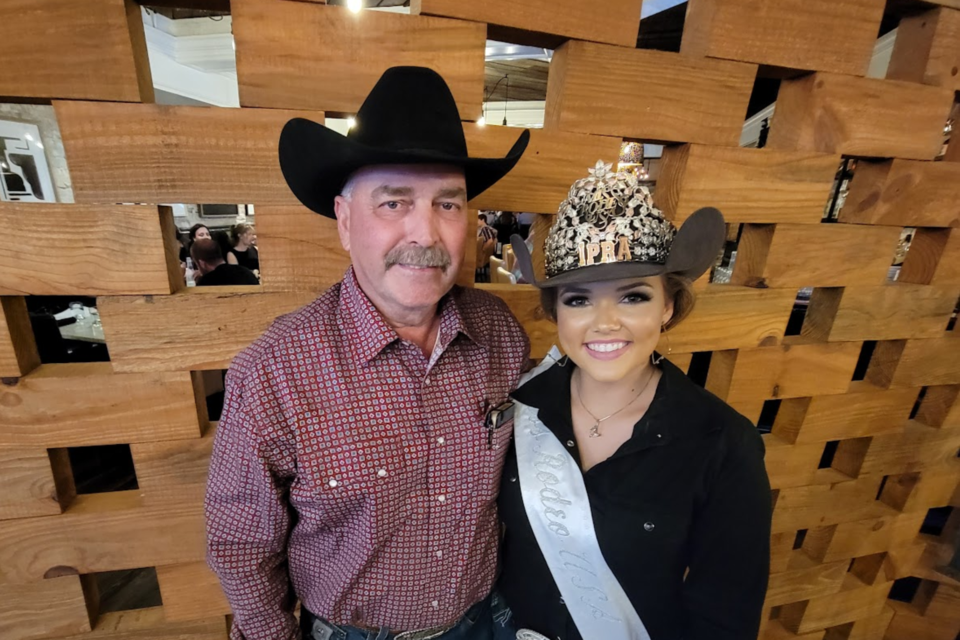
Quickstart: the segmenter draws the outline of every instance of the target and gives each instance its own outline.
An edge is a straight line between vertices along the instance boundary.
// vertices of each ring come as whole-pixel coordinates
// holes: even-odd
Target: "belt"
[[[432,640],[440,637],[453,629],[457,625],[452,625],[445,627],[435,627],[426,629],[411,631],[397,633],[393,636],[395,640]]]
[[[400,632],[392,632],[394,640],[433,640],[440,637],[455,628],[457,624],[443,627],[435,627],[417,630]],[[331,624],[316,616],[312,616],[312,625],[310,636],[315,640],[329,640],[332,636],[332,632],[340,627]],[[377,632],[378,629],[359,627],[353,627],[362,631]]]

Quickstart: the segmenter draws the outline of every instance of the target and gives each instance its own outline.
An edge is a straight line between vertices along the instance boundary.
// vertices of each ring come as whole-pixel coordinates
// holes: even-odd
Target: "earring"
[[[557,366],[561,368],[565,367],[568,364],[569,360],[569,355],[565,355],[557,362]]]
[[[669,356],[672,352],[672,348],[670,344],[669,335],[666,329],[664,324],[661,328],[661,333],[666,337],[667,345],[667,355]],[[655,351],[650,357],[652,365],[659,365],[665,356],[661,355],[657,355]]]

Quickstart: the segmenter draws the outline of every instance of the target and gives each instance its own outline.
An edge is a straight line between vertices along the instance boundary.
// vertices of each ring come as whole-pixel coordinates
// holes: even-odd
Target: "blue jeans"
[[[493,629],[492,640],[516,640],[517,629],[513,619],[512,612],[499,592],[494,591],[491,597],[491,614]]]
[[[303,640],[393,640],[395,636],[388,629],[370,630],[347,626],[335,625],[315,616],[304,607],[301,607],[301,617],[300,624]],[[436,638],[436,640],[490,640],[493,636],[493,622],[490,609],[491,599],[490,596],[472,606],[458,623],[451,630]]]

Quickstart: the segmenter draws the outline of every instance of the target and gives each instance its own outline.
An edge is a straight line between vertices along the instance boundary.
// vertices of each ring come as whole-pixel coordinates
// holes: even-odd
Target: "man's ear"
[[[349,252],[350,248],[350,224],[351,218],[350,205],[350,201],[342,195],[337,195],[334,201],[334,208],[336,216],[338,232],[343,249]]]

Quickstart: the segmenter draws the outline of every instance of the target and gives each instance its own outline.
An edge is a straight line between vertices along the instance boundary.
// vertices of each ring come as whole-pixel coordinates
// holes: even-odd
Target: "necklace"
[[[579,381],[576,386],[577,397],[582,407],[591,417],[596,422],[590,429],[589,438],[601,437],[600,426],[602,422],[617,415],[635,402],[644,392],[655,374],[655,369],[651,366],[651,373],[638,394],[625,405],[616,411],[602,418],[595,416],[585,405],[581,396]]]

